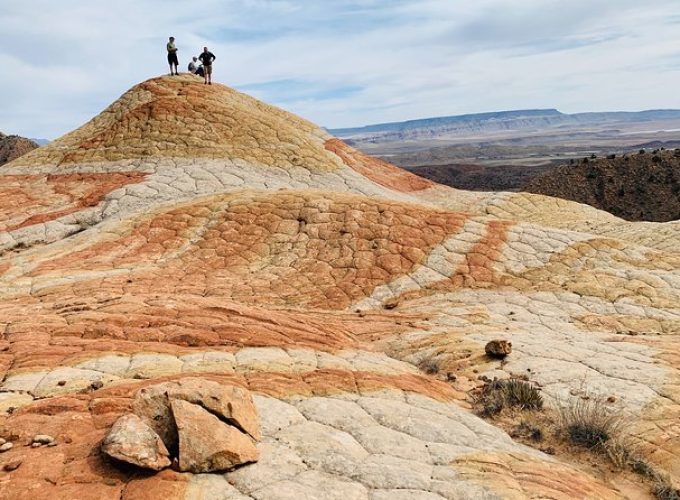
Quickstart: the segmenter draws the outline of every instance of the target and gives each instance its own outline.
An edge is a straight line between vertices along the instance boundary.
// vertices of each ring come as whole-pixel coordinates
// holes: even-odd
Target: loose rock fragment
[[[3,470],[7,472],[10,472],[15,470],[21,466],[22,462],[21,460],[14,460],[7,463],[3,466]]]
[[[49,444],[53,442],[54,438],[51,436],[43,434],[37,434],[39,435],[35,435],[32,441],[33,443],[44,444]]]
[[[90,388],[93,390],[97,390],[103,387],[104,383],[100,380],[95,380],[90,384]]]
[[[158,471],[170,465],[169,453],[160,437],[141,419],[135,415],[125,415],[117,420],[102,443],[102,451],[113,458],[141,467]]]
[[[4,452],[8,451],[13,448],[13,443],[9,442],[3,443],[5,444],[0,445],[0,452]]]
[[[494,340],[487,343],[485,347],[485,351],[488,356],[498,359],[503,359],[507,356],[512,352],[512,343],[505,340]]]
[[[249,391],[236,386],[226,386],[205,379],[185,379],[147,387],[137,392],[133,406],[134,415],[123,417],[115,424],[104,442],[102,450],[115,458],[153,469],[147,462],[161,468],[169,465],[172,459],[177,460],[177,466],[181,471],[202,472],[211,472],[231,469],[241,464],[257,460],[258,452],[254,442],[260,437],[257,411]],[[149,460],[146,455],[154,455]],[[161,461],[156,455],[162,455]]]

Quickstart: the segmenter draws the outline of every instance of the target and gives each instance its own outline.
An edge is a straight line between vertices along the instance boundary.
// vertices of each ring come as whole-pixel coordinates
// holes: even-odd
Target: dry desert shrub
[[[523,410],[540,410],[543,406],[543,399],[539,389],[529,382],[517,379],[501,380],[496,379],[486,384],[481,390],[476,399],[476,403],[480,406],[480,411],[481,415],[487,417],[499,414],[504,408],[517,408]]]
[[[434,375],[438,374],[441,369],[440,361],[432,358],[428,358],[423,360],[418,364],[418,368],[423,372],[429,375]]]
[[[579,446],[591,449],[598,449],[606,452],[605,445],[613,442],[620,436],[623,420],[621,413],[612,411],[605,405],[603,400],[595,398],[574,398],[570,403],[562,407],[559,417],[560,427],[570,442]]]
[[[680,490],[676,489],[672,484],[669,477],[665,475],[656,474],[654,479],[653,492],[655,496],[658,500],[680,500]]]

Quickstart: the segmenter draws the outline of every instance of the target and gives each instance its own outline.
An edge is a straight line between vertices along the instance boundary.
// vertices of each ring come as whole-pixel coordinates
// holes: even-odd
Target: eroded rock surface
[[[21,466],[0,478],[1,498],[212,498],[448,498],[616,498],[623,495],[619,484],[580,465],[522,446],[472,413],[467,396],[484,378],[523,376],[540,385],[548,407],[577,395],[611,398],[611,408],[624,414],[629,434],[652,463],[676,479],[680,464],[680,381],[677,333],[680,327],[680,239],[677,224],[634,224],[577,203],[524,193],[469,193],[434,185],[358,153],[310,123],[220,85],[206,86],[192,76],[154,78],[135,87],[83,127],[4,166],[0,174],[0,438],[28,444],[36,434],[52,435],[59,446],[14,446],[0,456],[0,465],[21,460]],[[165,470],[145,477],[117,467],[92,452],[120,417],[137,411],[165,443],[176,439],[165,429],[170,407],[238,431],[246,439],[258,436],[258,462],[222,475]],[[252,392],[261,433],[252,425],[252,410],[222,404],[222,390],[190,380],[199,378]],[[187,470],[200,470],[216,456],[220,465],[226,455],[213,443],[200,442]],[[513,353],[502,361],[484,356],[485,344],[500,337],[512,343]]]

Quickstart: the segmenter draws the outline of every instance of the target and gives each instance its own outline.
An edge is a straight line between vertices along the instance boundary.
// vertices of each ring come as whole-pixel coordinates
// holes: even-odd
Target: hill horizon
[[[571,113],[564,113],[555,108],[529,108],[527,109],[515,109],[439,116],[418,118],[400,121],[386,122],[381,122],[351,127],[325,127],[329,132],[341,136],[346,136],[354,133],[396,130],[443,124],[454,122],[481,121],[499,119],[513,119],[527,117],[542,117],[549,116],[618,120],[644,119],[649,120],[663,118],[680,118],[680,109],[671,108],[647,109],[636,111],[591,111]]]

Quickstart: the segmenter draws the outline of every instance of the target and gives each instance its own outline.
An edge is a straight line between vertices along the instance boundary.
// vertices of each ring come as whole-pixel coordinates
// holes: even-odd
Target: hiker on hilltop
[[[178,75],[178,66],[177,49],[174,42],[176,38],[172,37],[169,37],[169,41],[166,46],[167,52],[167,57],[171,72],[170,75]],[[174,67],[174,72],[172,71]]]
[[[188,66],[188,71],[191,73],[196,75],[200,77],[204,77],[204,68],[202,64],[197,66],[196,64],[198,60],[198,58],[194,56]]]
[[[188,71],[193,74],[196,74],[198,69],[196,63],[198,59],[194,56],[188,65]]]
[[[199,57],[203,65],[204,69],[204,84],[211,84],[212,67],[212,63],[216,58],[214,54],[209,51],[207,47],[204,47],[203,51]]]

